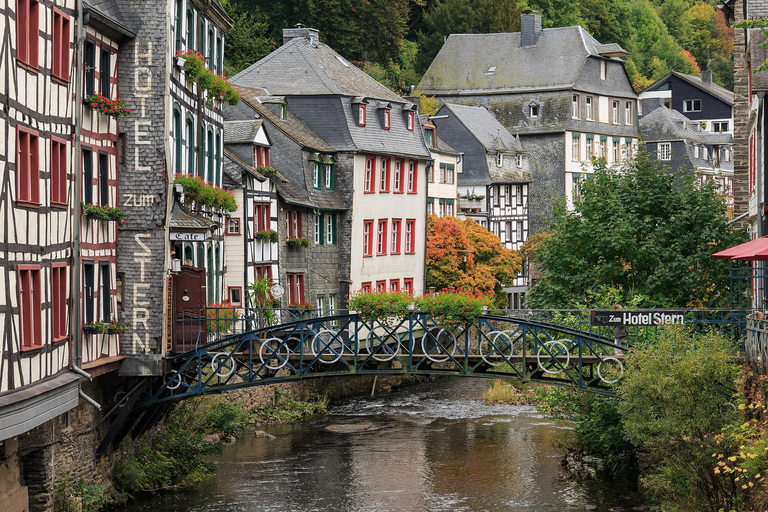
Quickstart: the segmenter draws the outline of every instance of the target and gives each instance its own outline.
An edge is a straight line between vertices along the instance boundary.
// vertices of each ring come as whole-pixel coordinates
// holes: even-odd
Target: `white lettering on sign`
[[[147,276],[145,270],[146,263],[151,262],[151,258],[152,254],[150,248],[141,240],[151,238],[151,234],[136,234],[134,239],[142,251],[133,251],[134,263],[138,263],[140,267],[140,271],[137,276],[133,276],[138,282],[133,283],[132,320],[132,342],[146,352],[150,350],[149,337],[149,328],[148,321],[150,314],[148,297],[144,291],[148,290],[152,287],[147,281]]]
[[[177,232],[170,232],[170,240],[175,241],[206,241],[206,233],[199,233]]]
[[[155,201],[155,196],[150,194],[124,194],[123,207],[130,207],[132,206],[137,207],[148,207],[154,205]]]
[[[152,87],[152,76],[151,69],[143,66],[152,66],[152,42],[147,42],[147,49],[144,54],[140,48],[140,42],[136,40],[134,83],[136,91],[143,93],[136,95],[141,98],[140,119],[136,121],[134,138],[135,168],[138,171],[150,171],[151,167],[140,164],[140,146],[145,145],[150,145],[151,141],[146,139],[152,130],[152,122],[151,118],[146,118],[146,99],[151,97],[150,91]]]
[[[684,324],[684,314],[674,314],[659,312],[636,313],[628,312],[623,312],[621,320],[623,325],[646,325],[679,324]]]

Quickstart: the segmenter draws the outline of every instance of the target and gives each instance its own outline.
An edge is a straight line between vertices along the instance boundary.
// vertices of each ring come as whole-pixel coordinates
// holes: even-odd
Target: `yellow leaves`
[[[744,403],[743,405],[743,403],[738,406],[739,411],[740,410],[744,410],[746,407]]]
[[[728,457],[728,460],[732,462],[734,462],[738,459],[737,458],[736,456],[731,456],[733,457]]]
[[[717,467],[713,469],[715,474],[720,474],[721,472],[719,468]]]

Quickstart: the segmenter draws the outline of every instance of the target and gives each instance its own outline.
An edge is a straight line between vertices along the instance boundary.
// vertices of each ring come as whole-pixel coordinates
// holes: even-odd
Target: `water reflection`
[[[629,508],[636,502],[624,483],[568,479],[560,468],[560,454],[554,444],[565,426],[539,416],[531,406],[484,406],[480,400],[483,383],[468,379],[443,380],[389,394],[351,400],[332,408],[328,416],[298,425],[265,428],[277,438],[272,441],[247,435],[225,449],[224,457],[217,459],[218,473],[214,478],[194,489],[161,494],[126,508],[132,512],[179,511],[424,511],[581,511],[590,503],[605,511],[618,506]],[[369,430],[347,433],[328,431],[325,426],[350,423]]]

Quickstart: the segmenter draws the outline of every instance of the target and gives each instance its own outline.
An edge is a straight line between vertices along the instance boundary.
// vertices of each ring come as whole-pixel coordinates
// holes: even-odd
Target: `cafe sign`
[[[685,323],[684,312],[681,310],[648,310],[644,311],[630,310],[594,310],[590,312],[590,324],[593,326],[616,326],[618,325],[631,326],[681,325]]]
[[[198,242],[205,242],[207,233],[199,232],[176,232],[170,231],[170,240],[173,241]]]

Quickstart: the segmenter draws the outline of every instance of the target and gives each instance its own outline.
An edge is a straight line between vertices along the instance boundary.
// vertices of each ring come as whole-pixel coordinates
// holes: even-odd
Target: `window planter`
[[[118,334],[124,332],[127,326],[127,322],[119,321],[114,317],[110,322],[94,322],[83,325],[83,331],[87,333],[95,333]]]
[[[211,208],[223,210],[231,213],[237,211],[238,207],[233,192],[221,188],[204,181],[199,176],[195,176],[176,174],[174,180],[174,184],[181,184],[184,190],[184,202],[186,206],[191,206],[196,205],[199,207],[206,206]]]
[[[256,239],[274,243],[278,242],[278,235],[276,231],[269,229],[271,230],[265,230],[256,232]]]
[[[208,93],[208,97],[206,101],[207,106],[212,107],[214,101],[225,102],[231,105],[237,105],[240,100],[240,91],[233,86],[224,75],[218,75],[205,67],[205,57],[200,53],[190,50],[180,50],[176,52],[177,65],[183,60],[183,68],[187,83],[197,82],[199,87]]]
[[[308,239],[300,238],[288,238],[287,243],[288,246],[293,247],[308,247],[310,246],[310,242]]]
[[[257,171],[262,174],[267,175],[273,175],[277,173],[276,169],[272,167],[260,165],[256,167],[256,171]]]
[[[92,204],[81,203],[82,211],[82,215],[86,218],[107,221],[118,221],[122,226],[128,222],[125,220],[129,216],[119,208],[108,206],[103,206]]]
[[[93,110],[116,119],[131,115],[131,109],[128,109],[124,103],[119,99],[112,100],[99,94],[88,95],[85,101],[86,105],[91,107]]]

